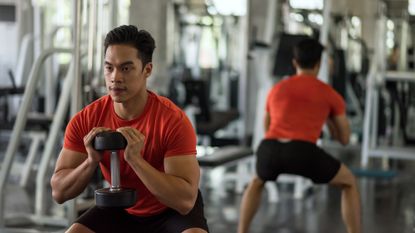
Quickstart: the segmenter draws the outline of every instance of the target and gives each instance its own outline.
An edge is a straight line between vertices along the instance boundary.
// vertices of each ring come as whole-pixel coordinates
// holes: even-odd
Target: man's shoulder
[[[105,110],[105,106],[112,103],[111,102],[110,96],[106,95],[101,97],[100,98],[95,100],[83,108],[79,113],[80,114],[85,114],[89,115],[92,114],[96,114],[98,110],[99,111]]]
[[[156,105],[157,105],[157,109],[163,114],[167,114],[165,115],[168,116],[182,117],[183,111],[169,99],[168,98],[161,95],[155,94],[157,93],[150,92],[150,93],[153,97],[153,104]]]

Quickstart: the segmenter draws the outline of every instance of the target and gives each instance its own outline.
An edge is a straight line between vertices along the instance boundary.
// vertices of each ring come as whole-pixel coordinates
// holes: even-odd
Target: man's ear
[[[295,69],[299,68],[298,67],[298,64],[296,60],[294,59],[292,59],[292,64]]]
[[[144,68],[144,74],[146,78],[150,76],[152,72],[153,67],[152,62],[150,62],[146,64]]]

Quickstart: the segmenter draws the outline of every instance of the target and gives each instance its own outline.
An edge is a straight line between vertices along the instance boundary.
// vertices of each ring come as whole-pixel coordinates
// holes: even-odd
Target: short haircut
[[[152,58],[153,52],[155,48],[155,42],[153,38],[150,33],[144,30],[138,30],[137,26],[131,25],[123,25],[113,29],[109,32],[107,34],[105,38],[104,45],[104,55],[105,55],[108,47],[112,45],[118,45],[123,44],[132,46],[138,50],[138,58],[143,62],[143,68],[147,63],[152,62]]]
[[[321,59],[322,52],[324,48],[317,40],[310,38],[308,39],[304,39],[294,46],[293,52],[294,58],[300,68],[305,69],[310,69],[315,67]]]

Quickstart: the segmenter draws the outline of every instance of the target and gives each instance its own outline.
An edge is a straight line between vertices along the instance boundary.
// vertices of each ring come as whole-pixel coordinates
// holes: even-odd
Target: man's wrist
[[[90,156],[88,156],[87,161],[87,165],[90,166],[94,167],[99,166],[97,165],[101,162],[96,160],[95,160]]]

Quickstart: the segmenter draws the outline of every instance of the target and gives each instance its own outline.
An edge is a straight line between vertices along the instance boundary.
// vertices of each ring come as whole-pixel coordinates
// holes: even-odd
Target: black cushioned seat
[[[225,146],[216,150],[211,154],[210,154],[203,156],[197,158],[199,162],[199,165],[203,167],[214,167],[222,165],[232,161],[238,160],[249,156],[253,154],[253,150],[251,148],[243,146]]]
[[[231,109],[227,111],[215,111],[211,112],[211,117],[210,121],[197,121],[196,126],[196,128],[197,134],[204,135],[212,135],[219,129],[221,129],[228,125],[231,122],[239,117],[239,112],[235,109]]]

